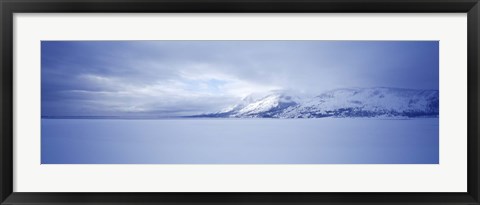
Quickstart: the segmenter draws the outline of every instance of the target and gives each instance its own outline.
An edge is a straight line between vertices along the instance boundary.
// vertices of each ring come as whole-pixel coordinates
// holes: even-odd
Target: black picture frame
[[[480,114],[479,109],[479,80],[480,34],[479,19],[480,7],[479,0],[322,0],[82,0],[0,0],[1,20],[1,53],[0,57],[1,65],[1,94],[0,160],[0,198],[1,204],[166,204],[333,204],[480,204],[479,173],[479,138],[478,119]],[[33,13],[35,12],[44,13],[80,13],[163,12],[174,13],[197,12],[235,12],[244,13],[255,12],[278,13],[295,13],[318,12],[341,13],[345,12],[362,13],[412,13],[416,12],[435,13],[467,13],[468,35],[468,183],[468,191],[464,193],[309,193],[198,193],[22,193],[13,192],[13,108],[15,104],[13,100],[13,13]]]

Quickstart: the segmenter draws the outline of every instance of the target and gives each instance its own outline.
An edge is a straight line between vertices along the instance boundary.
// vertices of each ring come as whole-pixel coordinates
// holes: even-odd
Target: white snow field
[[[438,118],[387,119],[369,118],[326,118],[304,119],[218,119],[158,119],[154,120],[124,119],[42,119],[42,131],[41,158],[42,164],[439,164],[439,127]]]

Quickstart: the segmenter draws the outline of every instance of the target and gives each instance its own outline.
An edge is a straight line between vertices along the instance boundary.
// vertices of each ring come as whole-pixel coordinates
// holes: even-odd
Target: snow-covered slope
[[[261,95],[257,93],[247,96],[242,101],[237,104],[228,107],[219,112],[201,115],[196,117],[226,117],[249,118],[275,118],[281,114],[285,109],[289,107],[298,105],[300,98],[285,91],[272,91]]]
[[[223,117],[246,118],[301,118],[338,117],[411,117],[438,116],[439,108],[439,94],[437,90],[419,90],[379,87],[381,88],[357,88],[339,89],[323,93],[317,96],[309,98],[302,98],[283,92],[277,91],[257,99],[245,99],[240,103],[225,110],[217,113],[201,115],[207,117]]]
[[[362,117],[385,116],[389,117],[396,116],[414,117],[425,116],[434,116],[438,115],[439,95],[437,90],[419,90],[388,88],[369,88],[365,89],[355,88],[353,89],[340,89],[324,93],[311,99],[300,105],[286,109],[279,117],[286,118],[306,118],[331,116],[342,117]]]
[[[268,95],[256,101],[246,105],[241,108],[234,113],[232,113],[232,117],[276,117],[284,112],[285,109],[294,106],[298,105],[298,98],[294,96],[279,92],[277,92]]]

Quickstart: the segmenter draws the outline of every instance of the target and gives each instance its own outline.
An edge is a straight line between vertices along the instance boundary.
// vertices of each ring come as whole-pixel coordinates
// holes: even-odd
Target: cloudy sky
[[[249,94],[267,92],[273,90],[287,90],[307,95],[315,95],[328,90],[350,87],[391,87],[421,89],[438,89],[439,43],[435,41],[42,41],[42,116],[123,116],[127,115],[150,116],[182,116],[217,111],[237,102]]]

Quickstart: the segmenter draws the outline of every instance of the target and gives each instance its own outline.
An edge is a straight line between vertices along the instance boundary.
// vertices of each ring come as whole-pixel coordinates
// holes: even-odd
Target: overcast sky
[[[176,116],[196,114],[217,111],[237,102],[249,94],[274,90],[287,90],[307,95],[316,95],[328,90],[351,87],[390,87],[420,89],[438,89],[439,69],[438,41],[433,41],[42,41],[42,116],[110,116],[137,115]]]

